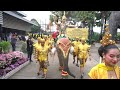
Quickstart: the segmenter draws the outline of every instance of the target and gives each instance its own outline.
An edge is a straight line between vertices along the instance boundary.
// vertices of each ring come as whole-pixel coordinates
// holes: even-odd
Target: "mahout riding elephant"
[[[69,56],[71,45],[71,41],[66,37],[62,38],[61,38],[57,40],[56,47],[57,52],[59,61],[60,68],[61,70],[62,76],[68,76],[69,75],[73,77],[74,79],[75,77],[76,76],[72,74],[69,69],[68,64],[69,60]]]
[[[120,28],[120,11],[112,11],[109,18],[109,26],[110,32],[112,35],[111,39],[116,39],[114,38],[115,36],[116,34],[117,36],[117,29]]]

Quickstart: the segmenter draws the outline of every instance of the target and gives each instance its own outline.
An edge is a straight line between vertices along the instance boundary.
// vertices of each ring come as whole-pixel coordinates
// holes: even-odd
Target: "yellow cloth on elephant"
[[[50,47],[47,45],[43,46],[45,47],[39,46],[41,47],[37,48],[38,52],[38,59],[41,61],[46,61],[48,56],[48,51]]]
[[[82,44],[81,43],[78,47],[79,51],[79,53],[78,57],[81,58],[86,59],[88,56],[88,51],[90,47],[89,45],[85,43],[84,45]]]
[[[104,64],[106,63],[101,63],[92,68],[88,74],[90,77],[90,78],[95,79],[109,79],[108,76],[108,71],[111,70],[115,70],[117,77],[118,79],[119,77],[119,67],[117,65],[113,68],[115,69],[109,67]],[[113,79],[112,77],[111,79]]]
[[[72,42],[74,46],[73,45],[75,54],[76,56],[78,53],[78,46],[82,43],[79,41],[74,41]]]

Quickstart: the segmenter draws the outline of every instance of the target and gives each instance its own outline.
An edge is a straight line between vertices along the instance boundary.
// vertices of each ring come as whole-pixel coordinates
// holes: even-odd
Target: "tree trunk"
[[[90,24],[89,27],[89,44],[92,44],[92,40],[93,30],[93,24]]]
[[[105,20],[103,16],[101,19],[102,26],[101,27],[101,36],[103,34],[104,30],[104,24],[105,24],[104,20]]]

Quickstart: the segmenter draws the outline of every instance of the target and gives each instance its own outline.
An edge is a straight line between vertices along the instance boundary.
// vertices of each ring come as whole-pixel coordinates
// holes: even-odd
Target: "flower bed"
[[[23,52],[17,51],[13,51],[15,52],[10,52],[6,54],[0,54],[0,77],[4,76],[18,67],[20,67],[20,65],[22,65],[29,60],[25,57]]]

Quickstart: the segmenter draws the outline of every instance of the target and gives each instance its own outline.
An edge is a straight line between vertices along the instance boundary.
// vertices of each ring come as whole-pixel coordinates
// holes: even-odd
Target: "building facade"
[[[12,32],[12,33],[16,32],[20,34],[25,34],[25,32],[30,32],[31,31],[31,27],[34,25],[38,26],[38,25],[30,21],[29,21],[23,17],[26,17],[26,15],[19,11],[0,11],[0,22],[2,30],[0,31],[3,33],[8,33]]]

